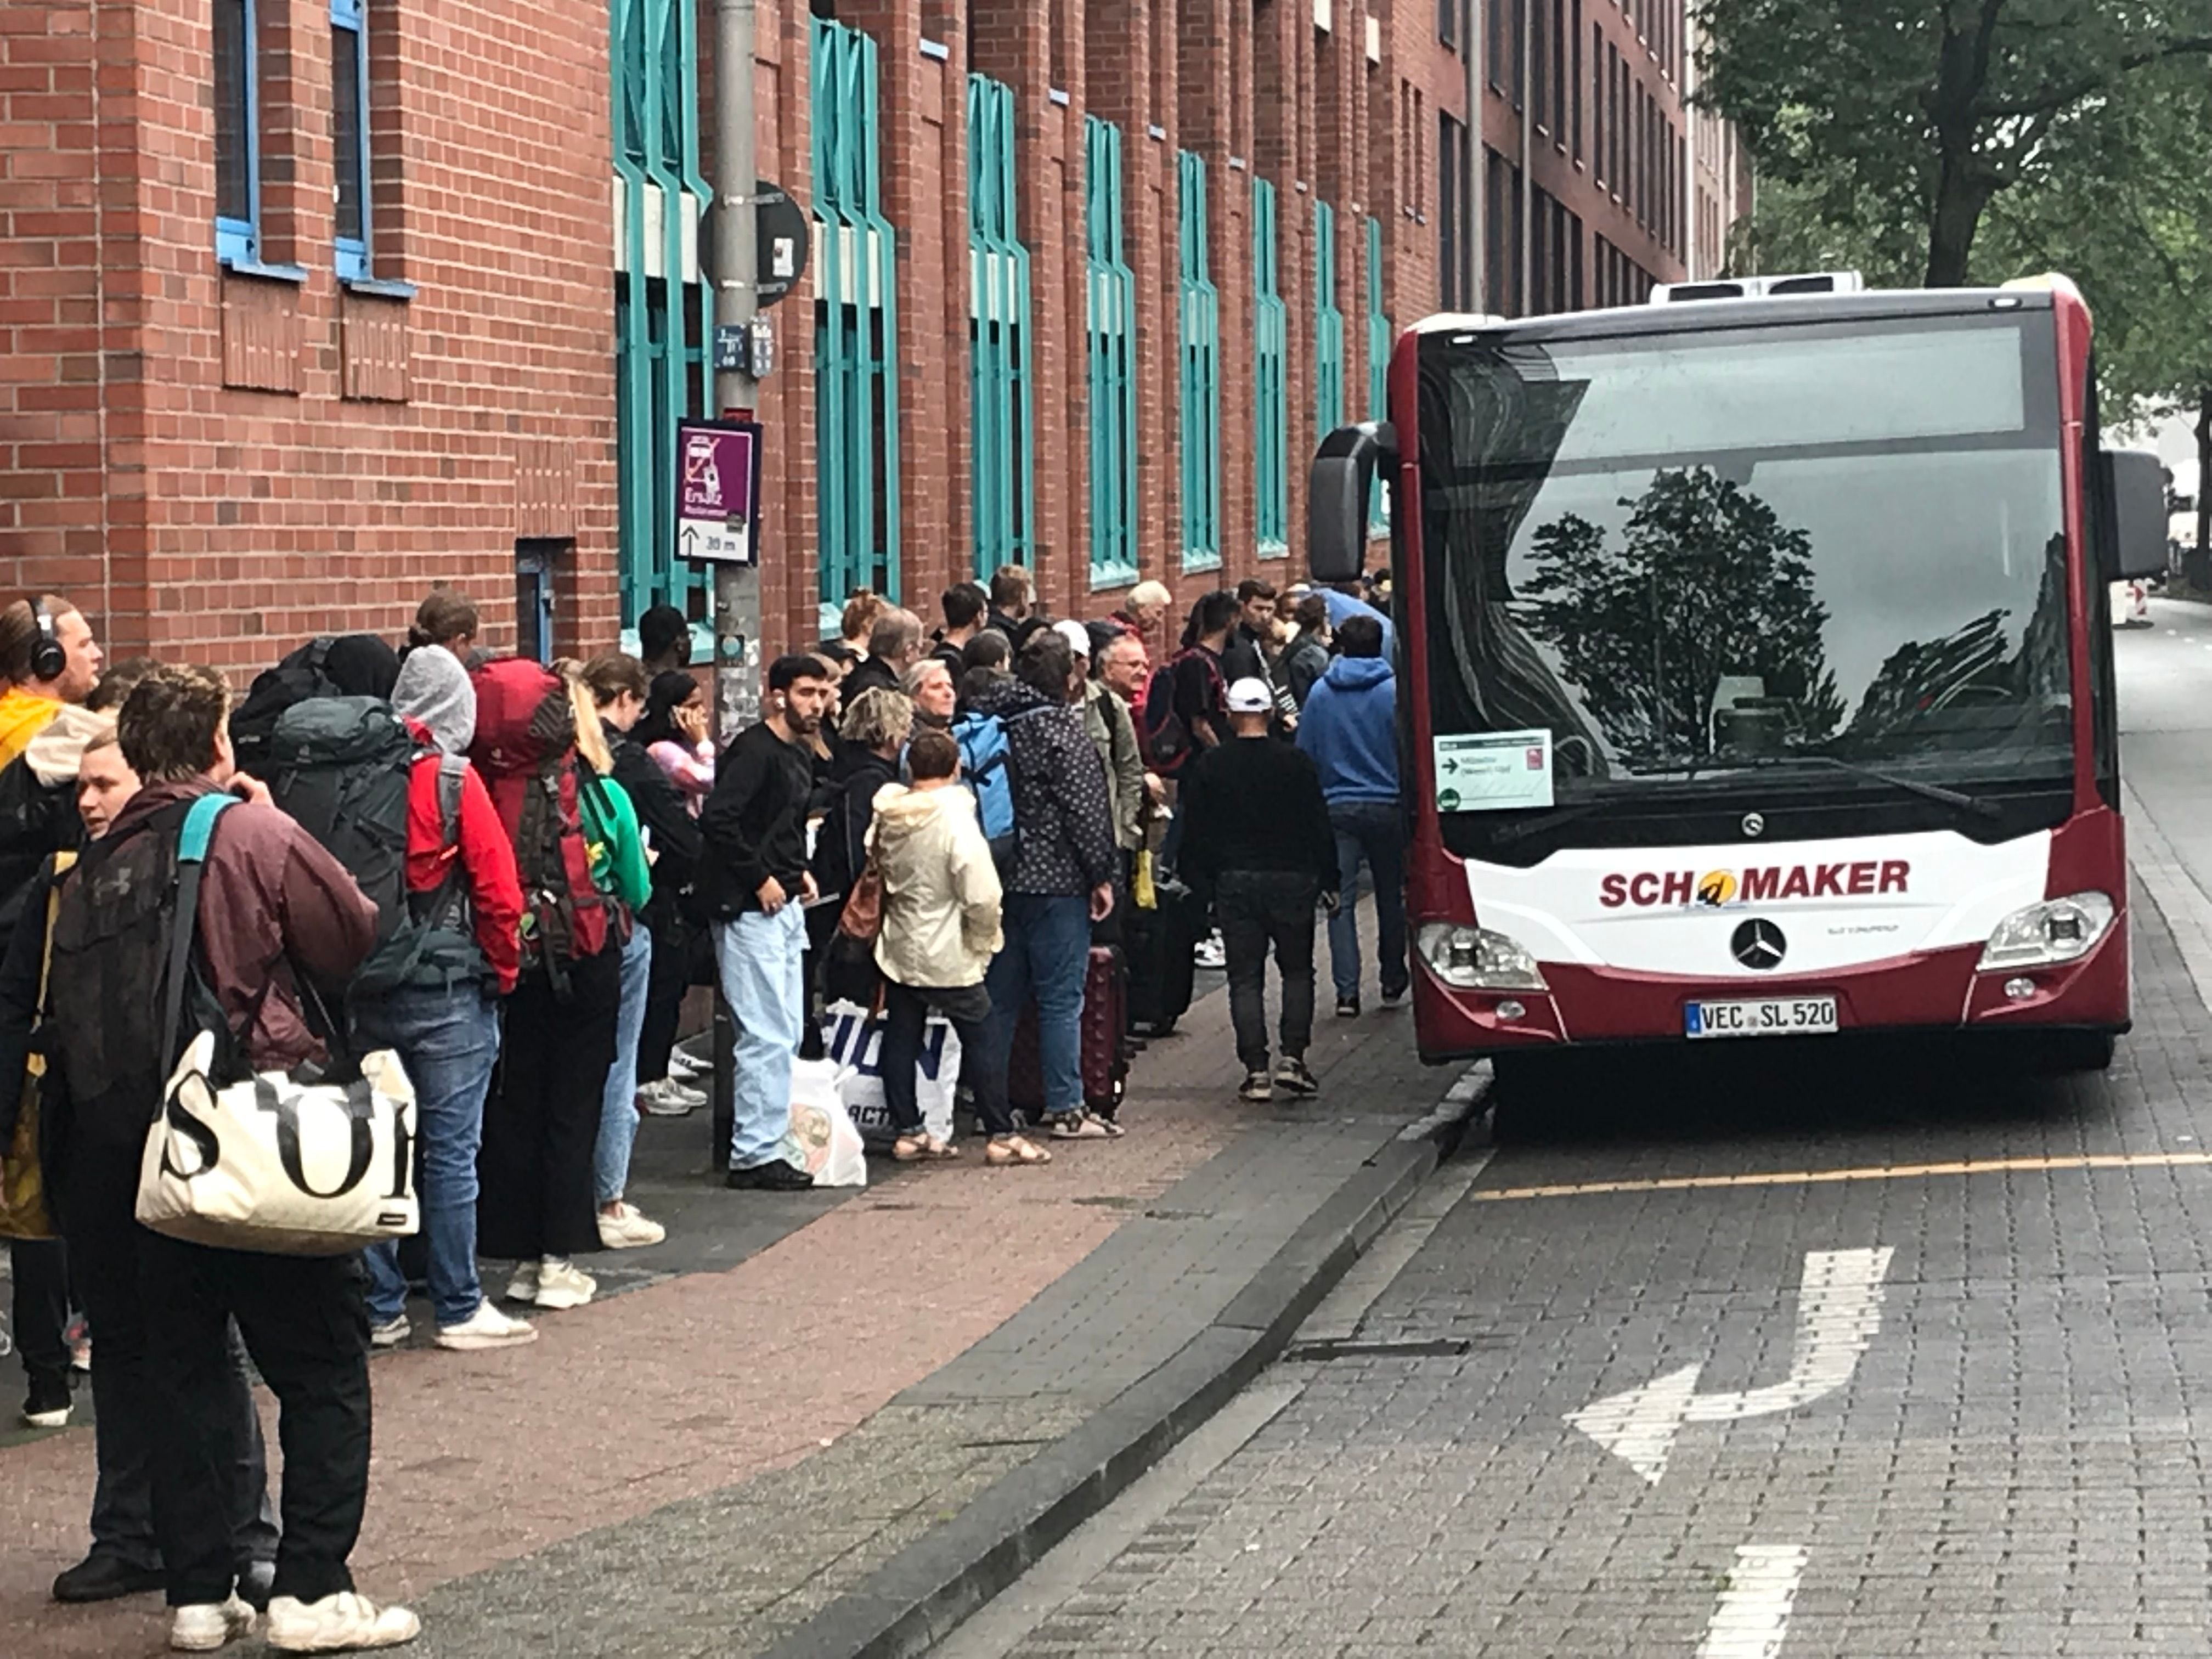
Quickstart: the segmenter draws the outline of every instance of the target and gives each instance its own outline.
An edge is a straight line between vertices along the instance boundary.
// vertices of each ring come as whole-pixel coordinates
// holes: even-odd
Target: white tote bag
[[[785,1159],[811,1175],[817,1188],[859,1188],[866,1186],[866,1149],[860,1132],[841,1105],[837,1088],[838,1069],[831,1061],[793,1061],[788,1127],[781,1148]]]
[[[884,1091],[878,1058],[884,1021],[854,1003],[832,1003],[823,1015],[824,1045],[828,1058],[838,1066],[837,1094],[864,1139],[872,1146],[888,1146],[896,1139]],[[933,1011],[928,1016],[917,1064],[916,1102],[922,1116],[924,1132],[945,1140],[954,1139],[955,1093],[961,1072],[962,1051],[958,1037],[945,1017]]]
[[[348,1085],[299,1083],[281,1073],[264,1073],[224,1086],[211,1082],[216,1037],[204,1030],[190,1043],[166,1091],[163,1108],[146,1139],[136,1205],[136,1219],[155,1232],[200,1245],[272,1254],[339,1255],[416,1232],[420,1212],[413,1178],[416,1100],[397,1054],[385,1049],[362,1057],[360,1078]]]

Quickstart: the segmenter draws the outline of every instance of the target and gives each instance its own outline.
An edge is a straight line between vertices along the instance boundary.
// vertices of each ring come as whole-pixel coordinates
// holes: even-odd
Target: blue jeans
[[[1407,924],[1404,903],[1404,851],[1401,811],[1396,802],[1349,801],[1329,804],[1328,811],[1337,850],[1340,890],[1339,909],[1328,924],[1332,975],[1339,999],[1355,997],[1358,994],[1361,975],[1358,933],[1355,905],[1358,871],[1364,859],[1371,872],[1375,891],[1380,986],[1384,994],[1403,992],[1408,982]]]
[[[416,1094],[418,1182],[430,1293],[438,1325],[461,1324],[474,1316],[483,1297],[477,1270],[477,1163],[486,1096],[500,1045],[499,1004],[473,984],[447,989],[400,988],[355,1011],[359,1041],[367,1048],[390,1048],[398,1054]],[[373,1322],[387,1323],[404,1311],[407,1285],[398,1266],[396,1244],[371,1246],[363,1255],[369,1278],[368,1302]]]
[[[793,901],[772,915],[752,911],[714,926],[718,975],[737,1030],[734,1065],[732,1133],[729,1162],[732,1169],[754,1168],[775,1160],[788,1127],[792,1066],[802,1037],[805,1012],[802,959],[806,943],[804,908]]]
[[[638,1060],[653,950],[652,933],[641,921],[635,924],[621,957],[621,998],[617,1018],[616,1057],[606,1078],[594,1158],[595,1198],[601,1206],[622,1199],[625,1190],[632,1149],[639,1124],[636,1100]]]
[[[991,962],[986,981],[992,1006],[986,1030],[990,1059],[998,1075],[1006,1075],[1018,1018],[1033,992],[1037,1006],[1039,1054],[1047,1115],[1081,1114],[1085,1103],[1081,1069],[1081,1019],[1091,939],[1088,896],[1011,893],[1005,896],[1003,908],[1005,946]]]

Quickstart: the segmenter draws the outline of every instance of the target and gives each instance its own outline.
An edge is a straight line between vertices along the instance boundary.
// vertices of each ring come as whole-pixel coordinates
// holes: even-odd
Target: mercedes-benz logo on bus
[[[1787,950],[1785,937],[1777,925],[1763,918],[1753,918],[1735,928],[1729,945],[1733,957],[1742,965],[1756,971],[1770,971],[1781,965]]]
[[[1741,832],[1746,838],[1758,838],[1763,835],[1766,823],[1762,814],[1755,811],[1747,813],[1742,818],[1741,823]]]

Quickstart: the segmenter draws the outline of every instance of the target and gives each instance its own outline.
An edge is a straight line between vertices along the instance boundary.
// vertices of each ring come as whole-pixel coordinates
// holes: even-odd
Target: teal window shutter
[[[1115,124],[1086,116],[1085,173],[1090,436],[1091,575],[1094,587],[1129,581],[1138,577],[1134,276],[1126,260],[1121,131]]]
[[[1202,157],[1184,150],[1178,155],[1180,404],[1182,567],[1187,572],[1218,568],[1220,563],[1219,377],[1219,295],[1208,274],[1206,173]]]
[[[711,288],[701,281],[698,256],[703,215],[714,197],[702,167],[696,9],[672,0],[612,0],[610,21],[616,212],[615,334],[617,386],[618,576],[622,620],[628,624],[654,603],[672,603],[690,612],[691,595],[707,592],[708,575],[677,557],[674,538],[677,422],[705,406],[705,348],[713,323]]]
[[[973,569],[980,579],[1010,563],[1025,563],[1033,544],[1034,479],[1030,352],[1030,258],[1016,234],[1016,105],[1012,88],[986,76],[969,76],[968,104],[972,442]]]
[[[1315,283],[1316,297],[1316,364],[1317,427],[1322,434],[1329,433],[1345,423],[1344,345],[1344,319],[1336,302],[1337,272],[1334,210],[1326,203],[1316,201],[1314,205],[1316,242]]]
[[[1368,418],[1379,422],[1388,419],[1388,385],[1389,363],[1394,344],[1391,325],[1385,305],[1383,284],[1382,228],[1379,221],[1370,216],[1365,220],[1366,291],[1367,295]],[[1370,534],[1387,534],[1389,526],[1389,488],[1378,471],[1374,485],[1370,513]]]
[[[813,204],[817,229],[815,386],[817,397],[817,595],[828,631],[835,632],[843,599],[862,586],[895,600],[900,597],[900,552],[897,331],[894,228],[882,213],[879,101],[877,44],[861,31],[818,17],[812,20],[811,85]]]
[[[1287,311],[1280,293],[1280,265],[1277,191],[1270,181],[1255,178],[1253,182],[1253,265],[1255,275],[1255,538],[1261,557],[1286,556],[1288,550]]]

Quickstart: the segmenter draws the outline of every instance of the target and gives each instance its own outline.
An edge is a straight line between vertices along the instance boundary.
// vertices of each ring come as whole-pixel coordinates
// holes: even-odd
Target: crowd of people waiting
[[[1406,992],[1389,621],[1356,594],[1244,585],[1200,599],[1176,648],[1152,660],[1170,596],[1149,581],[1095,623],[1046,619],[1024,570],[945,591],[940,628],[863,592],[844,606],[841,636],[768,665],[761,722],[718,746],[683,614],[659,605],[639,620],[639,651],[546,666],[480,650],[476,609],[450,588],[431,592],[399,650],[370,634],[312,641],[258,678],[242,701],[209,668],[104,660],[87,617],[59,595],[0,606],[0,1147],[31,1150],[58,1237],[12,1239],[15,1333],[29,1382],[26,1423],[63,1426],[88,1362],[98,1430],[90,1553],[53,1584],[64,1602],[167,1590],[173,1648],[211,1651],[266,1621],[278,1650],[356,1650],[412,1640],[416,1615],[360,1596],[347,1570],[368,1492],[370,1351],[410,1340],[410,1285],[426,1290],[436,1347],[468,1352],[532,1342],[537,1329],[486,1296],[478,1258],[515,1263],[504,1300],[543,1313],[584,1306],[599,1288],[578,1258],[665,1237],[626,1195],[638,1118],[700,1109],[711,1067],[677,1042],[690,988],[718,985],[737,1032],[726,1186],[782,1192],[812,1184],[786,1152],[793,1062],[821,1050],[821,1008],[852,943],[883,1023],[878,1066],[900,1162],[956,1158],[958,1139],[924,1123],[915,1063],[933,1015],[959,1036],[961,1121],[980,1124],[990,1166],[1048,1164],[1052,1143],[1121,1137],[1117,1088],[1143,1007],[1165,1028],[1211,945],[1225,959],[1246,1100],[1313,1094],[1314,912],[1327,909],[1339,1015],[1359,1013],[1358,945],[1350,901],[1363,862],[1375,878],[1383,1002]],[[195,800],[234,795],[204,852],[189,933],[191,1006],[252,1072],[283,1072],[377,1048],[397,1053],[416,1091],[419,1248],[307,1257],[216,1249],[149,1232],[133,1218],[141,1153],[180,1042],[164,1024],[182,826]],[[248,1363],[276,1393],[286,1462],[280,1514],[271,1506]],[[1269,949],[1284,981],[1273,1068],[1262,1003]],[[380,828],[391,870],[371,872]]]

